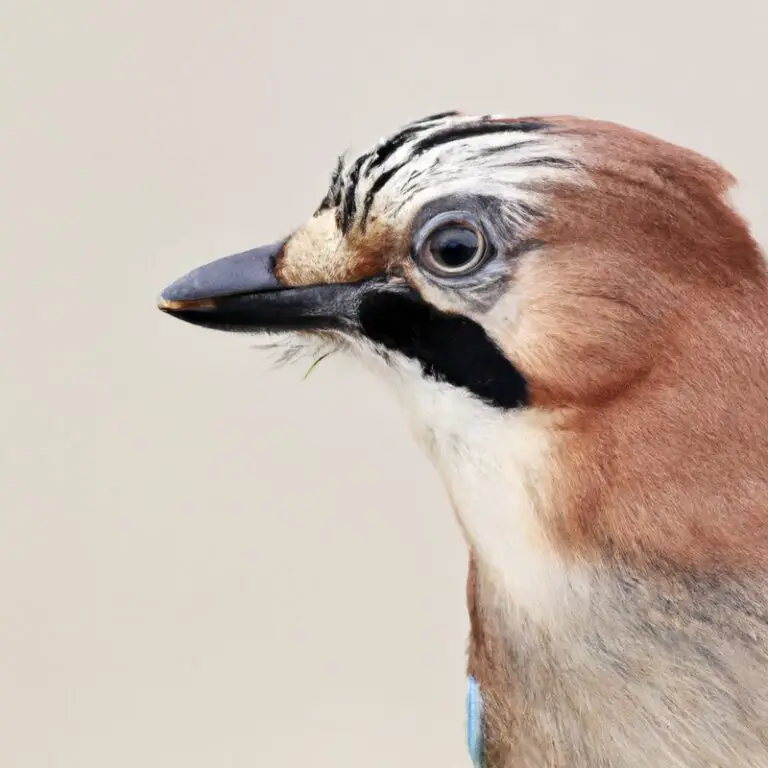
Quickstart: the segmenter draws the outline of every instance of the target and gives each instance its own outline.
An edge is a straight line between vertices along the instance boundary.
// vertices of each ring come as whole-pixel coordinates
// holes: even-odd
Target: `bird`
[[[472,759],[483,768],[717,768],[768,766],[768,272],[763,252],[733,200],[735,177],[706,155],[617,122],[565,115],[520,117],[452,111],[423,117],[385,135],[363,153],[340,156],[323,199],[307,221],[276,241],[196,268],[163,290],[158,308],[175,318],[208,329],[264,335],[294,355],[336,350],[359,361],[386,383],[407,414],[414,436],[438,472],[467,546],[468,676]]]

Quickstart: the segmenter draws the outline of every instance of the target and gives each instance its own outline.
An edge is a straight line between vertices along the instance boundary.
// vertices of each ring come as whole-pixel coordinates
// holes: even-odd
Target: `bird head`
[[[221,259],[191,272],[163,291],[160,309],[191,323],[224,330],[275,333],[300,344],[334,339],[346,348],[392,361],[402,357],[418,363],[423,377],[464,391],[464,395],[503,409],[536,404],[581,405],[611,397],[648,372],[675,316],[683,316],[695,295],[732,289],[763,273],[743,224],[723,200],[732,178],[716,164],[696,154],[613,124],[567,118],[517,119],[466,116],[452,113],[426,118],[406,126],[352,161],[340,160],[326,196],[311,218],[280,242]]]
[[[538,569],[549,576],[564,562],[614,557],[718,565],[768,550],[765,537],[742,524],[727,532],[722,515],[700,515],[701,503],[733,509],[745,474],[768,455],[764,436],[766,352],[766,273],[762,255],[726,197],[733,178],[713,160],[617,124],[567,117],[513,119],[445,113],[410,123],[354,159],[340,159],[323,200],[307,222],[278,242],[214,261],[177,280],[163,292],[159,308],[176,317],[207,328],[276,335],[290,344],[341,348],[377,367],[405,399],[444,478],[472,546],[500,573],[514,571],[526,584],[525,555],[550,553]],[[678,461],[685,461],[686,473],[671,473]]]
[[[391,383],[413,417],[420,438],[440,471],[473,556],[468,595],[473,627],[469,669],[486,693],[491,764],[646,765],[764,764],[768,747],[759,737],[767,715],[764,651],[768,644],[768,514],[768,284],[763,256],[727,196],[734,179],[721,166],[697,153],[616,124],[568,117],[513,119],[445,113],[410,123],[354,159],[340,159],[327,194],[308,221],[279,242],[224,258],[193,271],[164,290],[159,307],[175,317],[208,328],[275,335],[292,347],[339,348],[365,361]]]

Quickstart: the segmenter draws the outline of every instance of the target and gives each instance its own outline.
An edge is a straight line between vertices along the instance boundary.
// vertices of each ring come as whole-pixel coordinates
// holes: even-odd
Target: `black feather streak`
[[[540,166],[558,168],[577,168],[577,162],[565,158],[550,156],[544,156],[536,158],[529,158],[510,163],[510,167],[536,167]]]
[[[443,144],[492,133],[503,132],[531,132],[543,128],[545,124],[532,121],[510,122],[484,122],[456,126],[433,134],[415,143],[413,151],[410,156],[398,165],[391,167],[381,174],[372,185],[365,198],[361,214],[361,228],[365,229],[366,219],[375,200],[376,195],[390,179],[413,159],[427,151]],[[510,147],[515,145],[506,145]]]
[[[343,199],[343,209],[341,217],[341,227],[343,234],[347,233],[355,216],[356,210],[356,197],[357,185],[361,169],[366,159],[366,156],[360,156],[351,168]]]
[[[520,408],[528,403],[528,388],[525,379],[479,325],[464,316],[441,312],[423,300],[416,291],[404,293],[372,292],[362,300],[359,310],[359,320],[362,331],[372,340],[418,361],[427,376],[467,390],[485,402],[501,409]]]
[[[531,120],[509,121],[484,119],[474,122],[458,124],[435,132],[415,142],[408,158],[382,172],[373,182],[364,199],[361,214],[361,226],[363,230],[377,194],[391,178],[416,157],[436,147],[452,142],[495,133],[530,133],[547,128],[545,123]],[[459,114],[455,112],[447,112],[424,118],[407,126],[371,152],[358,158],[350,171],[342,196],[341,211],[336,218],[342,231],[346,235],[354,220],[357,210],[356,193],[361,174],[366,175],[382,164],[411,139],[427,129],[434,121]],[[544,158],[544,163],[560,164],[560,158]]]
[[[509,132],[523,132],[528,133],[540,130],[545,127],[543,123],[532,121],[507,122],[503,121],[482,121],[482,122],[459,125],[437,132],[417,142],[414,147],[414,156],[418,155],[443,144],[489,134]]]
[[[365,197],[361,214],[361,225],[362,231],[365,231],[366,222],[376,195],[379,191],[396,172],[400,170],[402,166],[395,166],[381,173],[371,186]]]

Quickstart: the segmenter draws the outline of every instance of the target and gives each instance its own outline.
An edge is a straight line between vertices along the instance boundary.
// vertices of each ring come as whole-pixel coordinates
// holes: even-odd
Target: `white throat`
[[[397,354],[384,367],[388,378],[408,413],[417,438],[440,472],[466,539],[478,558],[480,567],[486,570],[504,596],[504,610],[521,611],[533,619],[555,618],[575,595],[584,593],[587,575],[564,563],[542,523],[550,513],[549,491],[556,472],[553,454],[553,417],[531,408],[504,411],[485,404],[464,390],[426,378],[417,363]],[[384,373],[379,363],[378,374]]]

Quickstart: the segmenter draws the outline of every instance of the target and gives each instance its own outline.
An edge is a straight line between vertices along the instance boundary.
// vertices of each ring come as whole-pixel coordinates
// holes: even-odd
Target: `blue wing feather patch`
[[[468,679],[467,706],[467,741],[469,753],[475,768],[483,768],[484,736],[484,728],[483,703],[478,681],[471,675]]]

